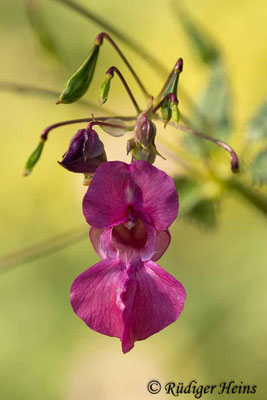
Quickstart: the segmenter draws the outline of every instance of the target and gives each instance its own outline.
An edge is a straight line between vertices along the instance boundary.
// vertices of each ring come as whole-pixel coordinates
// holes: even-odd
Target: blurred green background
[[[73,313],[69,301],[69,290],[74,277],[99,260],[87,238],[67,248],[13,269],[0,275],[0,400],[55,400],[150,399],[145,386],[150,379],[158,379],[163,385],[172,380],[186,383],[193,379],[202,384],[216,384],[229,380],[258,386],[256,395],[228,395],[232,398],[266,399],[267,333],[266,303],[267,299],[266,244],[266,217],[237,196],[226,197],[220,211],[217,229],[208,232],[180,219],[171,227],[172,239],[170,248],[160,261],[161,265],[183,283],[187,292],[185,308],[179,320],[163,331],[142,342],[137,342],[130,354],[122,355],[119,340],[100,335],[88,329]],[[82,226],[87,230],[81,210],[81,202],[86,189],[80,175],[69,173],[57,164],[77,126],[54,131],[32,176],[22,179],[22,172],[26,159],[36,144],[43,128],[52,123],[67,119],[105,114],[105,108],[99,112],[76,105],[55,107],[56,98],[32,96],[0,91],[1,113],[1,256]],[[91,46],[93,39],[102,29],[58,3],[48,0],[42,2],[43,15],[66,67],[43,51],[32,34],[23,1],[0,0],[0,80],[44,87],[61,92],[69,73],[81,63]],[[209,0],[189,0],[186,4],[188,10],[216,40],[222,50],[232,86],[237,138],[234,144],[238,152],[238,138],[247,119],[252,114],[266,94],[267,84],[266,63],[267,1],[224,0],[219,3]],[[191,48],[169,1],[79,0],[82,4],[111,22],[149,50],[167,69],[171,69],[178,56],[183,56],[185,65],[181,80],[188,94],[194,99],[205,83],[207,68],[199,63]],[[166,76],[157,74],[146,62],[118,40],[123,49],[151,92],[158,93]],[[121,61],[107,43],[102,48],[97,72],[86,100],[96,102],[105,71],[112,65],[122,66]],[[109,101],[106,108],[123,115],[134,112],[119,81],[114,79]],[[115,159],[127,160],[124,149],[125,140],[107,137],[101,133],[110,160]],[[174,174],[174,162],[159,160],[156,165]],[[129,83],[141,99],[141,94],[129,76]],[[206,399],[228,398],[215,394],[202,397]],[[182,399],[193,399],[192,395],[180,395]],[[159,150],[165,154],[167,150],[159,143]],[[163,391],[155,398],[165,399]]]

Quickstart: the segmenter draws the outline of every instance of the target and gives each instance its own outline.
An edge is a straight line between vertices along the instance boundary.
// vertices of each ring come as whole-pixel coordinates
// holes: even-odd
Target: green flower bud
[[[105,80],[101,86],[101,92],[99,100],[99,104],[102,105],[107,101],[110,88],[110,84],[111,80],[113,77],[111,74],[107,73],[105,79]]]
[[[179,122],[180,117],[180,113],[178,107],[178,103],[174,102],[171,102],[170,107],[172,119],[176,124]]]
[[[179,77],[183,69],[183,61],[180,57],[174,67],[169,83],[164,92],[162,96],[162,98],[171,93],[175,94],[177,98],[178,94],[178,87]],[[164,122],[164,123],[165,128],[168,122],[169,122],[172,117],[175,122],[176,122],[173,116],[173,113],[171,109],[171,101],[170,99],[165,102],[164,103],[161,108],[162,117]]]
[[[45,141],[44,139],[41,139],[38,145],[35,150],[34,150],[30,156],[27,161],[23,175],[26,176],[30,175],[35,165],[38,161],[42,153]]]
[[[66,87],[61,95],[59,100],[57,104],[63,103],[68,104],[75,102],[81,98],[85,94],[89,87],[93,77],[98,57],[99,51],[99,45],[95,44],[89,55],[85,61],[73,75],[67,83]]]
[[[166,126],[170,120],[172,116],[172,113],[170,107],[170,100],[168,100],[162,105],[161,110],[161,112],[164,123],[164,127],[166,127]]]

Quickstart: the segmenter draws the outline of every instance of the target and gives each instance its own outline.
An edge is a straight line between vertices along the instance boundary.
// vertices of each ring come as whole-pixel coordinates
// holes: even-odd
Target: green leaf
[[[213,200],[207,199],[202,201],[201,201],[187,213],[185,217],[190,221],[192,221],[198,225],[198,227],[208,229],[213,229],[216,227],[217,223],[216,214],[217,216],[217,205]]]
[[[95,44],[90,53],[84,62],[72,76],[69,80],[63,92],[60,97],[58,103],[62,103],[69,104],[75,102],[81,98],[87,91],[89,87],[93,77],[98,57],[99,51],[99,45]]]
[[[201,130],[210,134],[213,133],[219,138],[225,138],[229,132],[232,124],[230,113],[230,105],[231,97],[229,85],[224,65],[222,62],[218,62],[212,67],[208,83],[197,102],[197,106],[203,118],[200,118],[197,113],[192,119],[192,123],[197,130]]]
[[[249,123],[248,126],[247,133],[247,137],[250,142],[254,142],[258,141],[262,139],[267,139],[267,101],[265,101],[259,108],[255,115]]]
[[[204,31],[203,27],[200,26],[182,6],[182,1],[177,1],[173,1],[173,5],[178,16],[181,24],[191,43],[192,47],[195,51],[201,61],[207,64],[211,64],[220,58],[220,52],[217,46],[211,36]]]
[[[250,166],[250,171],[252,175],[253,180],[258,183],[261,184],[266,184],[267,182],[267,149],[260,151],[252,162]]]
[[[175,178],[175,184],[178,192],[179,198],[179,216],[197,224],[198,227],[208,228],[210,229],[216,227],[216,222],[217,200],[206,197],[206,194],[203,190],[203,186],[196,182],[187,178]]]

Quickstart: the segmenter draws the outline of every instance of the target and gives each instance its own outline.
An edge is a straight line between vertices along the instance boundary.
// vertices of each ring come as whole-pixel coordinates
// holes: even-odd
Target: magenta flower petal
[[[157,241],[155,250],[153,255],[151,258],[151,260],[156,261],[161,258],[161,257],[165,252],[169,246],[171,239],[171,237],[169,232],[168,230],[166,231],[162,231],[158,232],[157,237]]]
[[[117,260],[112,260],[106,259],[96,264],[77,277],[72,284],[70,298],[73,309],[76,314],[92,329],[100,333],[110,336],[121,338],[124,327],[122,317],[122,312],[125,306],[121,303],[120,295],[125,289],[125,283],[127,279],[125,267]]]
[[[121,296],[125,307],[123,314],[124,329],[122,340],[122,350],[125,353],[132,349],[135,341],[143,340],[156,333],[177,320],[183,309],[186,296],[185,290],[181,283],[153,261],[149,261],[142,264],[140,263],[134,274],[131,274],[129,280],[126,285],[127,287]]]
[[[131,176],[134,186],[132,197],[132,203],[135,210],[140,210],[145,215],[147,219],[152,221],[157,230],[166,230],[172,223],[176,219],[178,211],[178,196],[173,179],[164,172],[144,161],[137,161],[130,164]]]
[[[118,259],[114,260],[106,259],[91,267],[75,279],[71,289],[71,302],[74,312],[92,329],[100,333],[120,338],[122,342],[122,349],[125,354],[134,346],[134,341],[143,340],[166,327],[178,318],[183,309],[186,295],[185,290],[179,282],[153,261],[142,262],[135,259],[126,264]]]
[[[103,228],[114,224],[118,224],[119,221],[125,219],[129,202],[126,195],[129,182],[129,178],[128,165],[122,162],[118,162],[107,162],[103,164],[97,169],[83,201],[83,212],[88,224],[98,228]]]
[[[124,221],[128,214],[130,206],[135,211],[140,218],[153,225],[158,230],[166,230],[177,217],[178,207],[178,195],[173,180],[164,172],[144,161],[136,161],[128,165],[122,162],[108,162],[101,165],[96,172],[84,198],[83,205],[83,211],[86,219],[89,224],[95,227],[100,228],[116,225]]]

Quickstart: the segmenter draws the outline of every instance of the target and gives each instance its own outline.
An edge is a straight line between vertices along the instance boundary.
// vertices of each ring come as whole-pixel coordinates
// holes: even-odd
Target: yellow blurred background
[[[169,381],[189,383],[193,378],[200,384],[216,384],[231,380],[257,386],[256,395],[228,395],[232,398],[262,400],[266,398],[267,332],[266,303],[267,299],[266,244],[266,218],[238,197],[226,198],[220,211],[218,227],[215,231],[207,232],[178,219],[171,229],[172,241],[169,250],[158,263],[182,282],[187,292],[186,307],[177,322],[143,342],[138,342],[128,355],[122,355],[119,341],[90,331],[74,314],[69,302],[69,290],[74,277],[99,260],[87,238],[67,248],[13,269],[0,276],[0,400],[100,400],[105,399],[116,400],[148,399],[154,397],[146,391],[148,380],[157,379],[163,386]],[[57,164],[77,127],[69,127],[52,132],[39,164],[29,178],[21,178],[25,161],[36,144],[43,128],[55,122],[68,119],[104,114],[75,105],[55,106],[55,99],[0,91],[1,115],[1,256],[81,226],[88,230],[80,206],[85,191],[80,175],[69,173]],[[22,1],[0,0],[0,82],[12,81],[61,91],[69,75],[83,60],[100,28],[57,2],[46,0],[41,3],[44,17],[59,46],[61,54],[70,69],[64,68],[41,50],[32,34]],[[245,123],[266,95],[267,7],[266,1],[237,0],[233,1],[187,0],[187,9],[216,40],[222,49],[234,93],[233,104],[237,129],[240,136]],[[183,86],[194,100],[205,82],[207,69],[196,60],[169,1],[135,0],[79,0],[83,5],[100,15],[148,49],[168,70],[180,55],[184,58]],[[121,66],[121,61],[107,43],[102,48],[97,71],[87,99],[96,103],[105,71],[112,65]],[[146,62],[118,40],[123,49],[151,92],[157,93],[164,81]],[[119,81],[114,79],[109,101],[106,108],[123,115],[134,111]],[[124,150],[125,140],[106,137],[104,133],[100,133],[110,159],[127,160]],[[173,173],[173,166],[169,160],[155,164]],[[141,95],[130,76],[129,82],[141,100]],[[202,397],[206,399],[229,398],[215,394]],[[154,398],[163,400],[167,396],[163,391]],[[180,395],[181,399],[192,400],[193,395]]]

